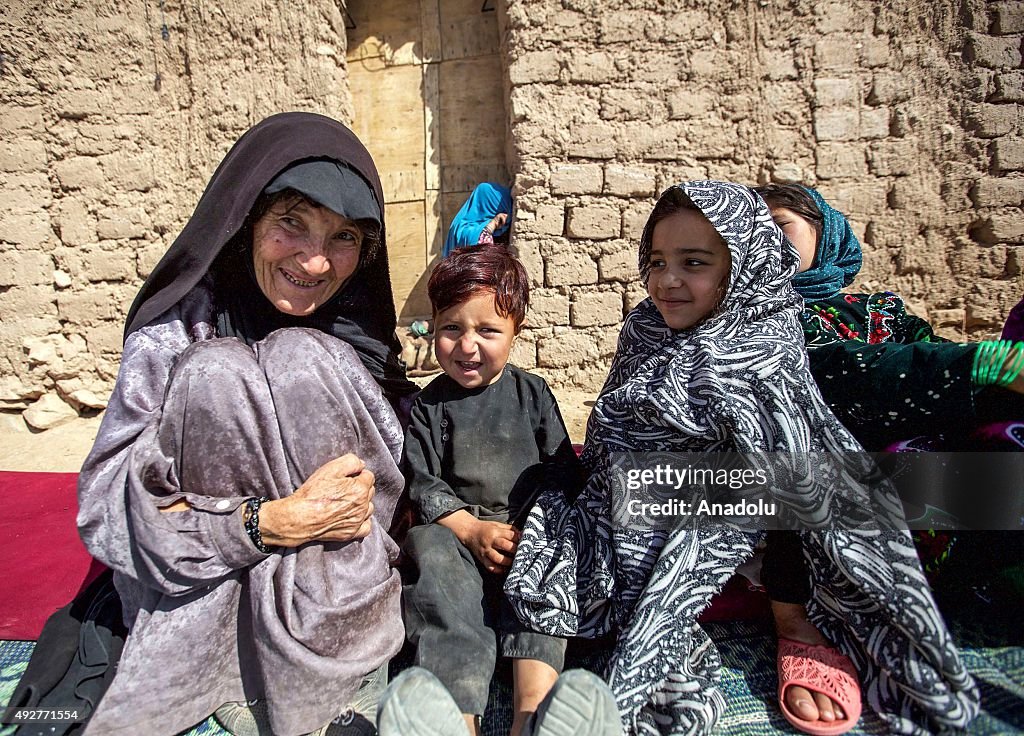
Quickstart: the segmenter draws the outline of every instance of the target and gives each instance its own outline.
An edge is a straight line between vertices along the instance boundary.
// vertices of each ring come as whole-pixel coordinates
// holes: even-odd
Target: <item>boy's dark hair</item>
[[[525,269],[519,260],[504,246],[496,244],[466,246],[455,250],[435,267],[428,281],[428,294],[435,315],[456,305],[464,302],[481,293],[489,292],[494,294],[496,311],[500,316],[513,319],[517,334],[524,320],[529,302],[529,281]]]
[[[812,225],[819,241],[822,233],[824,218],[817,204],[807,189],[798,184],[791,183],[787,184],[770,184],[754,188],[755,192],[762,197],[770,207],[779,207],[787,209],[800,216]]]
[[[659,222],[683,210],[701,211],[679,187],[671,187],[661,195],[646,223],[641,236],[638,257],[638,265],[642,281],[646,284],[650,271],[650,258],[652,247],[654,229]]]

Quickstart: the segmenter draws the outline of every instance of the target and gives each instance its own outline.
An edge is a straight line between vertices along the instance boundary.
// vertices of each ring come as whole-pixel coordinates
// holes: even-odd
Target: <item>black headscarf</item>
[[[335,120],[312,113],[294,112],[272,115],[249,130],[234,145],[215,172],[188,223],[144,283],[128,312],[124,337],[151,322],[179,302],[208,273],[222,251],[242,229],[250,210],[268,184],[286,169],[299,162],[316,159],[331,159],[349,165],[369,183],[379,204],[384,202],[379,176],[370,155],[352,131]],[[378,246],[361,258],[357,270],[329,301],[305,318],[283,314],[264,297],[255,281],[251,259],[238,252],[225,254],[226,265],[235,260],[238,277],[233,284],[219,283],[231,292],[216,294],[218,334],[233,334],[252,344],[279,327],[303,326],[321,330],[353,345],[364,365],[392,399],[413,392],[416,386],[406,380],[395,333],[396,321],[387,256],[385,227],[382,221]]]

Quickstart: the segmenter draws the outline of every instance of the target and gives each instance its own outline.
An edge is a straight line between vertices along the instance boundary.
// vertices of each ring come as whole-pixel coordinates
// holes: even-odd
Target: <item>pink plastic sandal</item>
[[[834,648],[822,645],[810,645],[779,637],[777,658],[778,678],[778,697],[781,710],[785,718],[797,729],[815,736],[832,736],[845,733],[855,726],[861,714],[861,694],[857,672],[851,660]],[[839,705],[846,718],[832,722],[803,720],[789,711],[783,697],[786,689],[792,686],[801,686],[810,691],[824,694]]]

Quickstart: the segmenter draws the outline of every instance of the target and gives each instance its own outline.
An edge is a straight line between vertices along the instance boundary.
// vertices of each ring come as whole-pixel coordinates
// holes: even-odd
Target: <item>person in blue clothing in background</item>
[[[503,185],[485,182],[477,185],[451,222],[445,242],[442,257],[447,257],[455,248],[499,241],[509,233],[512,222],[512,212],[513,204],[510,190]]]

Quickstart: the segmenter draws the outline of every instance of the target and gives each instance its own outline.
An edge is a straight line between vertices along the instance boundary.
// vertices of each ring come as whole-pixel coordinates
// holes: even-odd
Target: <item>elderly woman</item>
[[[96,442],[80,473],[78,525],[89,552],[113,569],[130,634],[115,678],[89,725],[89,733],[177,733],[217,710],[224,726],[236,733],[257,729],[287,736],[317,731],[353,707],[373,720],[374,686],[403,639],[395,545],[387,533],[403,482],[398,466],[403,432],[396,411],[413,389],[396,357],[395,316],[389,279],[381,185],[372,159],[351,131],[329,118],[307,113],[286,113],[267,118],[241,137],[218,168],[187,225],[142,287],[128,315],[120,374]]]

